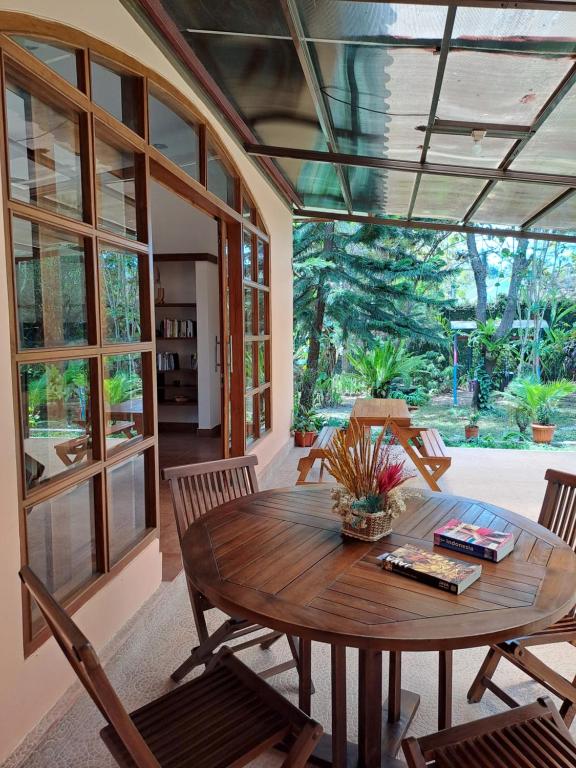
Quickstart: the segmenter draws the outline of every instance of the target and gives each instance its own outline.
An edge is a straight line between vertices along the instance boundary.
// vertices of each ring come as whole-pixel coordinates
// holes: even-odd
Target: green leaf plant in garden
[[[411,376],[423,366],[423,356],[410,354],[402,341],[384,340],[369,350],[365,350],[359,346],[353,347],[348,356],[348,360],[361,378],[373,398],[385,398],[389,396],[392,383],[397,379],[401,379],[405,383],[409,383]]]

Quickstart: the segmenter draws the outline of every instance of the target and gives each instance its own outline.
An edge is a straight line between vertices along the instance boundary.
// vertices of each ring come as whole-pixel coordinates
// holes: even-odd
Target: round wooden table
[[[332,737],[323,741],[319,758],[339,767],[355,762],[367,768],[402,765],[393,758],[419,703],[418,695],[401,689],[401,651],[439,651],[439,724],[445,727],[451,722],[451,656],[452,650],[491,644],[546,628],[567,613],[576,602],[576,555],[559,537],[524,517],[486,503],[444,494],[419,491],[407,501],[407,512],[395,521],[394,532],[375,544],[341,537],[339,519],[331,510],[330,486],[318,485],[266,491],[220,506],[192,525],[183,540],[183,558],[187,577],[212,603],[228,613],[301,638],[301,664],[305,673],[310,667],[310,640],[332,645]],[[513,530],[516,540],[514,552],[498,564],[483,561],[481,578],[458,596],[383,570],[375,557],[407,543],[432,549],[433,531],[453,517],[501,530]],[[347,742],[346,715],[346,646],[359,648],[359,729],[357,746]],[[382,710],[382,651],[390,651],[388,702],[383,724]],[[310,692],[303,686],[300,691],[300,707],[310,710]],[[442,550],[447,555],[477,563],[476,559]]]

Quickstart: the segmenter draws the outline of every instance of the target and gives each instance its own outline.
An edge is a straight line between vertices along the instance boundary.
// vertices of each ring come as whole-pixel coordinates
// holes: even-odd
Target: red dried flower
[[[411,475],[405,471],[405,460],[399,460],[397,461],[391,461],[387,462],[381,471],[378,476],[378,488],[381,495],[386,494],[406,481]]]

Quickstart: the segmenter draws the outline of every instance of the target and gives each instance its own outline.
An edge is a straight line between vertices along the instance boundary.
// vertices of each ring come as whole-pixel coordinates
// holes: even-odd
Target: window
[[[141,257],[138,253],[102,244],[99,249],[99,265],[101,280],[101,312],[103,327],[102,332],[104,343],[109,344],[138,342],[142,339],[141,320],[141,301],[142,285],[146,283],[141,266]]]
[[[81,146],[78,115],[71,111],[47,103],[19,84],[13,76],[8,75],[6,87],[6,99],[10,195],[12,199],[75,219],[83,219]]]
[[[234,176],[230,172],[222,160],[218,151],[211,142],[208,143],[207,164],[207,189],[233,208],[236,206],[235,193],[236,184]]]
[[[128,353],[128,354],[104,356],[103,360],[106,437],[106,448],[109,456],[125,447],[127,443],[144,436],[143,386],[142,353]]]
[[[121,149],[106,142],[96,136],[95,145],[97,189],[98,227],[133,240],[138,239],[136,202],[136,156],[134,152]]]
[[[244,285],[244,372],[246,396],[245,401],[246,442],[250,443],[264,434],[271,426],[270,399],[271,365],[270,332],[270,303],[268,245],[265,241],[247,229],[244,229],[242,254]]]
[[[164,102],[160,97],[150,92],[148,100],[150,143],[164,155],[192,177],[197,180],[199,179],[199,144],[198,127],[182,117]]]
[[[28,562],[31,568],[58,600],[63,600],[93,579],[99,570],[98,564],[95,525],[95,498],[94,483],[91,479],[49,499],[26,509]],[[38,630],[42,625],[39,612],[35,604],[32,610],[33,627]]]
[[[112,563],[116,563],[145,533],[148,526],[146,516],[146,477],[147,473],[146,458],[144,454],[140,454],[120,464],[114,465],[107,474],[110,513],[109,520],[110,554]]]
[[[44,63],[73,86],[78,88],[77,50],[68,46],[58,43],[48,42],[39,38],[17,35],[13,35],[12,39],[24,48],[36,58]]]
[[[141,78],[125,72],[97,58],[91,57],[91,74],[92,96],[93,101],[133,131],[142,134],[142,102],[143,84]]]
[[[12,220],[12,239],[19,345],[20,349],[48,348],[68,346],[87,345],[89,336],[87,310],[86,275],[86,256],[84,239],[68,232],[14,216]]]
[[[23,463],[26,489],[29,490],[64,473],[73,472],[92,460],[92,414],[90,361],[82,358],[63,361],[36,362],[24,363],[19,366],[20,396],[21,406]]]

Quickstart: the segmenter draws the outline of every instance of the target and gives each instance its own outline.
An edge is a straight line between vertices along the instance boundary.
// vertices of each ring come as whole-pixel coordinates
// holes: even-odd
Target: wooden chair
[[[492,678],[501,659],[505,658],[546,688],[563,700],[560,711],[565,723],[570,726],[576,713],[576,677],[570,682],[535,656],[527,647],[562,642],[568,642],[576,647],[576,616],[573,609],[569,614],[550,627],[532,635],[507,641],[491,647],[468,693],[468,701],[472,703],[480,702],[486,689],[490,690],[502,700],[510,706],[517,706],[517,702],[493,682]],[[549,469],[544,476],[548,483],[539,518],[539,522],[561,538],[576,551],[576,475]]]
[[[466,765],[475,768],[572,768],[576,765],[576,745],[553,703],[546,696],[535,703],[438,732],[418,739],[410,737],[403,741],[402,747],[409,768],[461,768]]]
[[[28,566],[24,566],[19,575],[36,602],[55,638],[83,685],[108,723],[101,733],[101,737],[119,766],[126,768],[214,768],[245,765],[288,737],[292,745],[282,765],[286,768],[304,768],[322,733],[322,728],[285,699],[242,663],[226,647],[213,657],[204,674],[128,714],[107,677],[91,644]]]
[[[254,467],[257,463],[255,455],[162,469],[162,478],[169,481],[180,543],[192,523],[217,505],[257,492],[258,488]],[[276,631],[259,635],[265,628],[240,618],[230,617],[213,633],[209,634],[204,614],[214,607],[206,597],[197,591],[187,577],[187,585],[194,619],[200,643],[172,675],[172,679],[177,682],[181,680],[195,667],[206,663],[217,647],[247,635],[251,638],[234,646],[232,650],[236,652],[259,644],[262,649],[269,649],[284,634]],[[276,665],[262,672],[261,677],[266,678],[295,667],[299,669],[299,652],[294,638],[287,636],[293,660]]]
[[[433,428],[405,427],[392,423],[392,430],[399,443],[404,449],[432,491],[441,491],[438,481],[451,465],[452,459],[448,454],[448,450],[438,430]]]
[[[298,463],[298,467],[299,475],[297,480],[297,484],[304,484],[308,475],[312,468],[316,460],[321,459],[320,481],[322,480],[324,469],[324,461],[326,453],[326,449],[333,438],[334,434],[338,431],[338,427],[323,427],[317,437],[308,454],[300,459]]]

